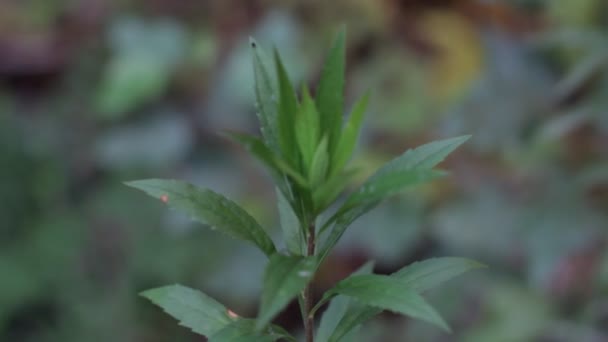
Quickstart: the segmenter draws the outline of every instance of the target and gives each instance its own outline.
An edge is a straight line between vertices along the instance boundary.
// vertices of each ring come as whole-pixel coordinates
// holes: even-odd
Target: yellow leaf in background
[[[422,16],[419,26],[422,34],[435,49],[436,54],[431,59],[429,65],[429,92],[441,106],[443,106],[460,97],[469,89],[473,81],[479,77],[483,63],[483,51],[479,34],[473,24],[464,17],[455,12],[449,11],[429,11]]]

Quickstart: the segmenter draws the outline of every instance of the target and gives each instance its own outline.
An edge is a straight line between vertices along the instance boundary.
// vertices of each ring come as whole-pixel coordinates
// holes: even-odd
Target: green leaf
[[[290,204],[284,196],[281,191],[277,189],[276,191],[281,228],[286,245],[287,248],[292,255],[302,255],[303,253],[302,248],[304,239],[299,219],[298,218]]]
[[[173,285],[153,289],[142,292],[141,295],[145,297],[160,307],[170,315],[179,320],[180,325],[187,327],[196,333],[206,336],[210,336],[221,330],[233,322],[233,319],[228,315],[228,311],[223,305],[199,291],[179,285]]]
[[[272,319],[278,313],[301,291],[302,291],[311,279],[316,268],[316,257],[288,256],[277,254],[272,255],[266,268],[264,276],[264,283],[260,310],[256,326],[258,331],[267,325]]]
[[[295,132],[299,148],[302,158],[305,170],[309,170],[314,154],[319,142],[320,136],[320,118],[313,99],[311,98],[307,88],[304,85],[302,92],[302,102],[297,113],[296,122],[296,132]]]
[[[437,312],[417,293],[408,285],[398,279],[389,276],[381,275],[353,275],[341,281],[333,288],[325,293],[324,299],[340,294],[355,298],[361,302],[380,309],[388,310],[432,323],[440,327],[446,331],[449,331],[449,327]]]
[[[425,260],[408,265],[390,276],[409,286],[415,291],[419,293],[425,291],[467,271],[484,266],[478,262],[463,258],[446,257]],[[356,327],[380,313],[381,309],[361,304],[353,304],[344,317],[340,320],[328,342],[336,342]]]
[[[276,250],[272,240],[256,220],[237,204],[221,195],[207,189],[202,189],[185,182],[174,180],[149,179],[127,182],[127,185],[141,190],[152,196],[160,199],[168,205],[189,215],[195,220],[209,225],[233,237],[251,242],[263,251],[268,256],[272,255]]]
[[[332,335],[339,323],[353,303],[351,298],[344,296],[336,296],[331,301],[328,307],[324,312],[317,331],[315,341],[320,342],[327,342]],[[353,273],[354,275],[371,274],[374,266],[374,262],[368,262]]]
[[[253,53],[253,65],[255,81],[255,92],[257,104],[256,111],[260,122],[261,132],[267,145],[275,151],[279,151],[278,112],[278,95],[279,93],[272,74],[269,71],[274,64],[256,41],[250,38],[250,43]]]
[[[315,189],[316,188],[325,181],[329,165],[328,140],[325,135],[317,147],[312,160],[311,167],[309,174],[309,181],[311,188]]]
[[[432,142],[407,151],[403,154],[389,162],[382,167],[361,186],[357,191],[352,194],[346,202],[343,208],[351,207],[364,202],[367,203],[381,200],[400,191],[405,187],[419,184],[446,174],[444,172],[432,170],[432,168],[442,161],[449,154],[464,142],[470,138],[470,136],[462,136],[454,138]]]
[[[268,341],[271,342],[283,338],[291,340],[296,340],[281,328],[277,326],[271,326],[263,332],[255,332],[255,320],[239,318],[216,333],[207,340],[210,342],[264,342]]]
[[[331,250],[337,243],[346,230],[350,225],[353,222],[359,217],[367,212],[377,205],[377,203],[369,203],[364,205],[360,205],[343,212],[339,212],[327,221],[320,231],[320,236],[325,230],[325,228],[333,224],[333,226],[320,251],[319,256],[319,262],[323,261],[331,251]]]
[[[344,316],[340,320],[333,331],[327,342],[338,342],[350,335],[358,326],[382,312],[382,309],[380,309],[366,305],[360,302],[352,302],[348,310]],[[350,340],[346,339],[344,340],[348,341]]]
[[[402,191],[405,188],[417,185],[446,176],[448,174],[444,171],[438,170],[410,170],[401,172],[389,173],[371,179],[349,196],[343,208],[347,208],[359,205],[363,203],[378,203],[387,198]]]
[[[471,136],[463,136],[454,138],[433,142],[408,151],[384,165],[356,191],[348,197],[346,201],[333,217],[329,219],[321,230],[322,233],[326,228],[334,225],[320,253],[322,261],[339,240],[350,224],[359,217],[375,207],[385,198],[400,191],[407,186],[412,186],[442,176],[444,172],[432,169],[450,153],[467,140]]]
[[[277,50],[274,50],[279,89],[279,104],[278,119],[279,141],[282,153],[285,160],[289,161],[290,165],[296,167],[298,162],[298,154],[294,123],[298,106],[296,95]]]
[[[347,122],[342,130],[334,155],[332,169],[332,173],[340,172],[350,159],[355,148],[363,120],[363,116],[367,107],[369,97],[369,93],[366,93],[363,97],[358,100],[353,109]]]
[[[258,138],[247,134],[232,132],[226,132],[227,136],[244,146],[250,153],[264,164],[268,168],[276,183],[280,184],[284,183],[283,174],[287,175],[299,185],[305,187],[309,186],[307,180],[299,172],[295,170],[278,156]]]
[[[429,259],[413,263],[392,274],[391,276],[398,279],[409,286],[417,292],[423,292],[465,272],[473,269],[486,267],[484,265],[476,261],[464,258],[454,257],[442,257]]]
[[[343,99],[345,79],[345,30],[341,29],[334,42],[323,68],[319,84],[316,95],[316,103],[320,114],[322,131],[323,133],[328,135],[328,142],[329,152],[332,157],[340,134],[343,112]]]
[[[315,211],[320,212],[327,208],[335,200],[351,181],[357,170],[347,170],[343,172],[335,175],[325,182],[313,189],[313,201],[315,205]]]

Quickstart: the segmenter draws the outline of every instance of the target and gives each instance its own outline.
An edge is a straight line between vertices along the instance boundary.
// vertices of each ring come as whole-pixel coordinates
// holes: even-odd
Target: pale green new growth
[[[448,324],[422,296],[424,291],[469,270],[481,267],[479,263],[464,258],[438,258],[414,263],[389,276],[372,274],[373,264],[369,263],[328,290],[315,305],[310,284],[320,265],[338,242],[351,223],[386,199],[408,188],[443,176],[447,173],[433,168],[470,137],[465,136],[433,142],[407,151],[382,167],[358,188],[347,196],[335,212],[318,227],[319,215],[325,212],[340,199],[356,172],[347,167],[357,144],[369,98],[368,93],[356,102],[350,114],[344,119],[345,51],[345,33],[343,29],[338,35],[327,57],[314,99],[305,85],[300,94],[296,93],[278,52],[267,54],[252,38],[253,64],[255,80],[256,109],[260,124],[261,138],[241,133],[228,133],[229,137],[240,144],[268,170],[276,186],[277,200],[285,251],[278,251],[264,228],[239,205],[219,194],[181,181],[152,179],[128,182],[127,185],[137,188],[201,222],[230,236],[253,244],[269,258],[265,271],[258,318],[245,318],[238,316],[213,299],[198,291],[177,285],[144,291],[142,295],[161,307],[183,325],[206,337],[212,342],[297,341],[291,334],[270,322],[296,297],[301,309],[306,341],[311,342],[315,339],[315,315],[318,309],[329,302],[329,306],[322,318],[316,337],[319,342],[351,341],[358,326],[385,310],[391,311],[429,322],[449,332]]]

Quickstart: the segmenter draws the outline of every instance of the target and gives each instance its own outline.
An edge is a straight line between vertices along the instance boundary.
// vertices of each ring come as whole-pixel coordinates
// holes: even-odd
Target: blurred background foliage
[[[435,138],[472,133],[474,138],[445,163],[452,177],[406,193],[356,222],[316,278],[317,295],[369,259],[377,260],[377,272],[390,272],[412,261],[434,256],[457,255],[473,257],[491,268],[466,276],[428,295],[456,331],[449,336],[428,325],[387,314],[365,326],[358,337],[363,341],[608,341],[608,2],[601,0],[521,0],[517,1],[433,0],[238,1],[234,0],[183,1],[163,0],[2,0],[0,8],[0,341],[204,341],[136,295],[144,289],[174,282],[206,290],[242,316],[255,315],[265,256],[245,245],[217,235],[122,185],[122,181],[150,177],[181,178],[223,192],[240,202],[274,234],[277,226],[273,189],[258,165],[217,133],[226,129],[256,131],[248,37],[253,36],[265,46],[277,45],[294,82],[315,85],[325,52],[340,23],[348,25],[348,102],[369,88],[373,95],[356,164],[361,168],[360,181],[391,155]],[[296,333],[299,325],[298,309],[292,305],[277,320]]]

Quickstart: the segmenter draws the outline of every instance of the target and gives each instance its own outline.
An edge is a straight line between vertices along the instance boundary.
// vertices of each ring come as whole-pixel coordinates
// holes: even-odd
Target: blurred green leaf
[[[141,190],[154,197],[160,199],[171,207],[183,211],[199,222],[205,223],[233,237],[251,242],[267,255],[272,255],[276,250],[272,241],[268,235],[255,219],[234,202],[208,189],[200,189],[189,183],[173,180],[150,179],[127,182],[127,185]]]
[[[116,119],[139,106],[159,97],[166,88],[178,62],[185,54],[187,42],[186,35],[180,23],[174,21],[163,19],[148,21],[135,17],[121,17],[112,23],[109,33],[109,41],[113,56],[106,68],[101,84],[98,91],[97,106],[103,118]]]

